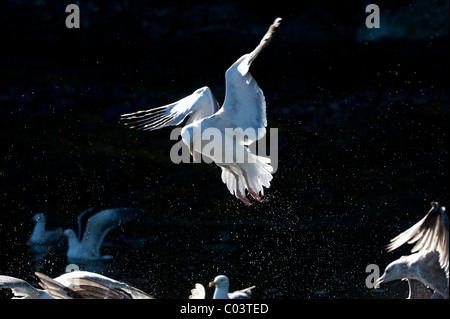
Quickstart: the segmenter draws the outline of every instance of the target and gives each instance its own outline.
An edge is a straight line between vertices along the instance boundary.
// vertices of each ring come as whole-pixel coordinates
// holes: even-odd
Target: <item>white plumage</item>
[[[436,202],[432,202],[431,205],[432,206],[428,213],[418,222],[408,229],[392,239],[390,244],[388,245],[387,250],[391,251],[406,243],[410,244],[415,243],[415,245],[411,251],[415,252],[436,251],[439,256],[439,262],[446,275],[447,279],[449,278],[449,222],[445,207]]]
[[[66,273],[53,279],[43,274],[37,272],[36,275],[40,280],[39,285],[44,289],[39,289],[34,287],[27,282],[18,278],[7,276],[0,276],[0,289],[11,289],[14,295],[13,299],[153,299],[153,297],[142,291],[125,283],[113,279],[96,273],[84,271],[75,271]]]
[[[449,293],[445,273],[439,263],[439,254],[435,251],[422,251],[408,256],[404,256],[394,261],[387,266],[384,273],[375,283],[375,288],[379,287],[380,284],[396,280],[406,279],[414,281],[418,281],[434,290],[438,294],[447,299],[449,298]],[[414,291],[410,291],[410,299],[413,292]]]
[[[256,286],[251,286],[251,287],[235,291],[230,293],[229,290],[229,280],[227,276],[223,275],[219,275],[214,278],[214,281],[210,282],[209,285],[211,287],[215,287],[215,291],[212,299],[248,299],[251,297],[252,291]]]
[[[13,299],[54,299],[49,293],[42,289],[38,289],[34,287],[24,280],[15,277],[0,275],[0,289],[10,289],[14,295]]]
[[[261,138],[265,135],[267,126],[265,97],[257,83],[249,72],[251,64],[261,51],[270,41],[274,32],[281,22],[281,18],[277,18],[271,26],[257,47],[250,53],[239,58],[225,73],[226,85],[225,100],[221,108],[208,87],[204,87],[197,90],[192,94],[174,103],[148,110],[122,115],[122,119],[127,121],[131,128],[146,130],[153,130],[182,123],[189,114],[189,118],[181,132],[182,140],[189,148],[193,156],[197,152],[210,159],[222,168],[222,180],[226,185],[229,191],[247,205],[251,204],[245,195],[246,190],[254,199],[261,201],[260,195],[264,194],[264,187],[269,188],[272,177],[273,168],[270,164],[270,159],[251,153],[248,146]],[[204,153],[202,136],[205,131],[212,128],[221,132],[222,144],[224,148],[222,152]],[[225,145],[232,145],[233,154],[230,158],[225,160]],[[233,130],[233,136],[225,132],[227,128]],[[246,134],[250,130],[255,134]],[[238,154],[243,154],[241,159]]]
[[[215,279],[209,283],[209,287],[215,287],[214,296],[213,294],[213,299],[247,299],[251,298],[252,290],[256,287],[254,286],[240,290],[235,291],[230,293],[229,290],[229,280],[227,276],[223,275],[215,276]],[[206,295],[204,286],[202,284],[196,283],[195,288],[191,290],[191,294],[188,299],[205,299]]]
[[[80,214],[78,218],[78,237],[74,230],[70,229],[65,230],[64,233],[68,240],[68,247],[67,256],[70,261],[83,261],[107,259],[112,258],[112,256],[100,256],[100,249],[107,234],[114,228],[120,226],[129,221],[136,219],[135,213],[139,212],[138,210],[131,208],[116,208],[114,209],[107,209],[99,212],[91,216],[87,221],[85,229],[83,234],[81,234],[82,225],[81,224],[81,217],[89,211],[88,210]]]

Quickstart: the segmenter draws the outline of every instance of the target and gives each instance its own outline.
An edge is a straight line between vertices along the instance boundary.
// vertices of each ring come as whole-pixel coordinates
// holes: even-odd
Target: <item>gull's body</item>
[[[41,245],[48,245],[54,243],[60,239],[63,231],[64,230],[60,227],[54,230],[46,230],[46,217],[44,213],[35,214],[32,220],[36,223],[35,224],[32,233],[30,237],[29,242],[32,246],[34,244]]]
[[[281,19],[277,18],[260,43],[251,53],[243,55],[226,71],[226,93],[223,105],[219,110],[219,105],[208,86],[197,90],[192,94],[172,104],[144,111],[123,115],[122,119],[129,120],[133,128],[148,130],[153,130],[173,125],[180,125],[189,114],[189,119],[181,131],[182,140],[188,146],[193,156],[197,152],[210,159],[222,168],[222,181],[226,184],[229,191],[247,205],[251,205],[245,194],[246,189],[255,200],[261,201],[260,197],[264,192],[263,187],[269,188],[273,170],[268,158],[251,153],[248,146],[264,136],[266,132],[267,123],[265,98],[263,93],[249,71],[251,64],[261,51],[270,41],[275,30],[279,26]],[[222,146],[231,145],[235,153],[224,161],[224,151],[221,155],[204,152],[202,138],[203,132],[209,129],[217,129],[221,134]],[[226,128],[234,130],[234,135],[226,134]],[[244,133],[247,129],[256,134],[248,135]],[[235,154],[244,154],[244,161]]]
[[[78,237],[74,230],[70,229],[65,230],[64,233],[68,240],[68,245],[67,258],[73,261],[88,261],[106,259],[112,258],[109,256],[100,256],[100,249],[106,236],[110,230],[136,218],[133,214],[137,210],[126,208],[117,208],[115,209],[107,209],[99,212],[91,216],[87,221],[85,230],[82,236],[81,231],[81,215],[83,215],[87,212],[83,212],[78,219],[79,225],[79,230]]]
[[[210,282],[209,285],[211,287],[215,287],[214,296],[213,294],[213,299],[248,299],[251,297],[252,289],[256,288],[254,286],[240,290],[237,290],[233,292],[229,293],[229,279],[223,275],[219,275],[214,278],[214,281]]]
[[[423,284],[429,287],[443,297],[447,299],[449,298],[449,292],[445,273],[441,267],[439,261],[439,254],[435,251],[422,251],[408,256],[404,256],[394,261],[387,266],[383,275],[375,282],[375,288],[377,288],[380,284],[396,280],[407,279],[414,282],[410,283],[409,282],[410,292],[409,298],[412,298],[414,291],[410,290],[416,285],[415,281],[419,281]]]

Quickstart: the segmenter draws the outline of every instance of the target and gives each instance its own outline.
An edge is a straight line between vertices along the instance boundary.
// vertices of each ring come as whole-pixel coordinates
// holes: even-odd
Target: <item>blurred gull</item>
[[[36,273],[36,274],[40,280],[40,284],[46,291],[49,295],[56,299],[153,299],[153,297],[142,291],[125,283],[121,282],[99,274],[85,271],[74,271],[62,275],[54,279],[40,273]]]
[[[79,232],[78,237],[74,230],[70,229],[65,230],[64,233],[68,240],[68,246],[67,257],[71,260],[99,260],[113,258],[109,255],[103,256],[100,255],[100,249],[106,235],[114,228],[122,225],[129,221],[136,219],[139,210],[131,208],[117,208],[113,209],[107,209],[99,212],[91,216],[87,221],[83,235],[81,232],[82,226],[80,217],[86,213],[86,211],[81,214],[78,219]]]
[[[53,299],[53,297],[48,294],[45,290],[39,289],[34,287],[24,280],[17,278],[9,276],[0,275],[0,289],[10,289],[14,295],[13,299]]]
[[[387,250],[391,251],[397,248],[407,242],[409,244],[416,243],[411,252],[437,251],[439,258],[439,263],[446,276],[448,286],[449,270],[449,222],[445,207],[441,206],[436,202],[432,202],[431,205],[432,206],[428,213],[418,222],[414,225],[391,240],[391,243],[387,246]]]
[[[408,256],[404,256],[394,261],[387,266],[384,273],[375,283],[375,288],[378,288],[380,284],[396,280],[408,279],[410,291],[409,298],[411,299],[416,298],[415,293],[418,293],[417,288],[417,281],[429,287],[444,298],[449,299],[449,292],[445,273],[440,266],[439,259],[439,254],[435,251],[422,251]]]
[[[206,295],[204,286],[202,284],[196,283],[195,286],[195,288],[191,290],[191,294],[189,297],[189,299],[205,299]]]
[[[34,215],[32,220],[35,222],[35,226],[32,232],[31,236],[29,240],[29,244],[34,245],[34,244],[41,245],[48,245],[53,244],[59,240],[63,232],[62,226],[54,230],[46,230],[46,215],[41,213]]]
[[[14,295],[13,299],[153,299],[153,297],[138,289],[127,284],[96,273],[84,271],[74,271],[62,275],[53,279],[41,273],[35,273],[40,280],[40,286],[45,289],[39,289],[35,288],[25,281],[14,277],[6,276],[0,276],[0,289],[11,289]]]
[[[266,106],[264,94],[249,72],[249,68],[262,49],[268,45],[275,31],[280,24],[282,18],[277,18],[269,28],[260,43],[251,53],[243,55],[225,72],[226,90],[224,105],[220,108],[210,89],[206,86],[197,90],[192,94],[174,103],[148,110],[122,115],[122,119],[128,121],[132,128],[147,130],[153,130],[181,124],[189,114],[190,117],[181,131],[182,141],[187,145],[192,156],[197,152],[215,162],[222,170],[222,181],[226,184],[229,191],[247,205],[251,204],[245,193],[245,189],[256,201],[261,201],[260,195],[264,193],[263,187],[269,188],[273,170],[270,159],[251,153],[248,146],[260,139],[266,134],[267,119],[266,114]],[[208,129],[215,129],[214,132],[220,132],[222,150],[206,153],[202,146],[202,134]],[[233,133],[227,133],[226,128],[232,129]],[[234,151],[231,156],[229,150]],[[224,153],[228,149],[228,155]]]
[[[215,291],[212,299],[249,299],[255,286],[250,287],[245,289],[239,290],[229,293],[229,280],[225,275],[220,275],[215,277],[214,281],[209,283],[209,287],[215,287]],[[202,284],[196,283],[195,288],[191,290],[191,294],[190,299],[205,299],[205,290]]]

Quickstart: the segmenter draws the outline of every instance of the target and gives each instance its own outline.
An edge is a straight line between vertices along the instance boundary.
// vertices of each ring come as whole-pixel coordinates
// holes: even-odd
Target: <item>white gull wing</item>
[[[418,222],[414,225],[391,240],[391,243],[387,246],[387,250],[392,251],[407,242],[410,244],[416,243],[411,252],[432,251],[437,251],[439,254],[439,262],[448,279],[449,276],[449,222],[448,217],[445,211],[445,207],[440,206],[437,202],[432,202],[430,211]]]
[[[121,291],[110,287],[99,282],[83,278],[78,278],[77,284],[70,287],[66,286],[55,279],[53,279],[41,273],[35,272],[36,276],[40,279],[40,286],[45,289],[48,293],[56,299],[131,299],[128,295]]]
[[[54,279],[65,286],[70,288],[79,286],[82,279],[86,283],[91,282],[93,285],[95,281],[96,282],[109,287],[112,289],[121,290],[131,295],[132,299],[154,299],[152,296],[134,287],[127,284],[105,276],[100,274],[95,273],[86,271],[75,271],[66,273]]]
[[[251,287],[240,290],[238,290],[228,294],[228,298],[231,299],[251,299],[252,289],[256,288],[256,286],[253,286]]]
[[[24,280],[17,278],[9,276],[0,275],[0,289],[11,289],[14,295],[13,299],[17,298],[24,299],[53,299],[46,291],[34,288],[34,287]]]
[[[77,236],[78,236],[78,240],[81,241],[83,233],[83,225],[84,227],[83,219],[86,214],[91,213],[96,209],[92,207],[87,209],[81,213],[79,215],[77,218],[78,227],[78,231]]]
[[[100,257],[100,249],[106,235],[114,228],[122,225],[131,220],[134,220],[136,217],[135,213],[140,211],[133,208],[115,208],[113,209],[106,209],[95,214],[88,219],[86,227],[81,243],[80,250],[93,256]]]
[[[189,297],[189,299],[205,299],[205,297],[206,295],[204,286],[202,284],[196,283],[194,288],[191,290],[191,294]]]
[[[264,47],[268,45],[276,29],[280,24],[282,18],[277,18],[269,28],[258,46],[252,52],[241,57],[227,70],[225,75],[226,81],[226,92],[224,104],[217,114],[223,122],[222,126],[233,128],[239,128],[244,131],[250,128],[254,134],[247,135],[241,133],[239,141],[242,144],[248,145],[263,137],[266,132],[265,128],[267,124],[265,96],[255,80],[249,72],[251,64]]]
[[[124,125],[131,125],[130,128],[145,130],[154,130],[169,126],[180,125],[189,114],[190,117],[186,125],[210,116],[218,110],[218,104],[211,91],[207,86],[199,89],[190,95],[174,103],[155,108],[122,115],[121,119],[126,121]]]

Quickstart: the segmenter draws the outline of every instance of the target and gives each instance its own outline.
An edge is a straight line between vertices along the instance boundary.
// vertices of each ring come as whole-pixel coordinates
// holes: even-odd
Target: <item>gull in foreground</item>
[[[63,232],[63,229],[60,227],[54,230],[46,230],[46,216],[42,213],[34,215],[32,220],[35,222],[35,226],[33,230],[29,240],[29,244],[34,245],[34,244],[39,245],[48,245],[54,243],[60,239]]]
[[[214,281],[210,282],[209,287],[215,287],[215,291],[212,299],[248,299],[251,297],[252,289],[256,288],[253,286],[245,289],[239,290],[229,293],[229,280],[225,275],[220,275],[215,277]],[[205,299],[205,295],[206,297],[204,286],[196,282],[195,288],[191,290],[191,294],[188,299]]]
[[[195,151],[215,162],[222,170],[222,180],[226,185],[229,191],[247,205],[251,204],[246,195],[246,190],[256,201],[261,201],[260,195],[264,194],[263,187],[269,188],[273,170],[270,159],[251,152],[248,147],[265,135],[267,123],[265,96],[255,80],[249,72],[249,68],[262,49],[268,45],[276,29],[280,24],[282,18],[277,18],[269,28],[258,46],[250,53],[239,58],[225,73],[226,85],[225,100],[221,108],[208,87],[200,88],[190,95],[174,103],[148,110],[122,115],[122,119],[134,129],[153,130],[181,124],[189,114],[189,119],[181,131],[182,142],[189,147],[191,155],[195,158]],[[203,145],[210,135],[203,137],[207,131],[220,134],[220,148],[207,152]]]
[[[79,226],[78,237],[74,230],[70,229],[65,230],[64,233],[68,240],[68,246],[67,257],[71,260],[82,260],[87,261],[107,259],[113,258],[109,255],[103,256],[100,255],[100,249],[105,238],[109,231],[116,227],[120,226],[129,221],[137,219],[137,215],[140,211],[133,208],[117,208],[113,209],[107,209],[99,212],[91,216],[87,221],[83,235],[81,232],[81,218],[87,211],[83,212],[78,219]]]
[[[40,280],[40,284],[46,291],[49,295],[56,299],[154,299],[153,297],[142,291],[125,283],[121,282],[99,274],[85,271],[73,271],[75,272],[70,272],[53,279],[41,273],[36,273],[36,275]]]
[[[34,287],[24,280],[17,278],[9,276],[0,275],[0,289],[10,289],[14,295],[13,299],[53,299],[53,297],[48,294],[45,290],[39,289]]]
[[[394,261],[387,266],[384,273],[375,283],[375,288],[378,288],[380,284],[396,280],[404,279],[408,279],[409,286],[410,290],[409,299],[415,298],[414,294],[418,292],[418,288],[423,289],[420,284],[431,288],[435,293],[431,298],[439,298],[436,293],[447,299],[449,298],[449,291],[445,273],[441,267],[439,261],[439,254],[435,251],[423,251],[408,256],[404,256]]]
[[[45,289],[38,289],[32,286],[24,280],[8,276],[0,276],[0,289],[10,288],[14,295],[13,299],[153,299],[153,297],[138,289],[127,284],[96,273],[84,271],[74,271],[62,275],[53,279],[41,273],[35,273],[40,280],[40,286]]]
[[[387,246],[387,250],[391,251],[397,248],[407,242],[409,244],[416,243],[411,252],[415,252],[436,251],[439,256],[439,264],[445,273],[447,280],[447,285],[448,287],[449,269],[449,222],[445,207],[441,206],[436,202],[432,202],[431,205],[432,206],[428,213],[421,220],[411,227],[391,240],[391,243]]]

